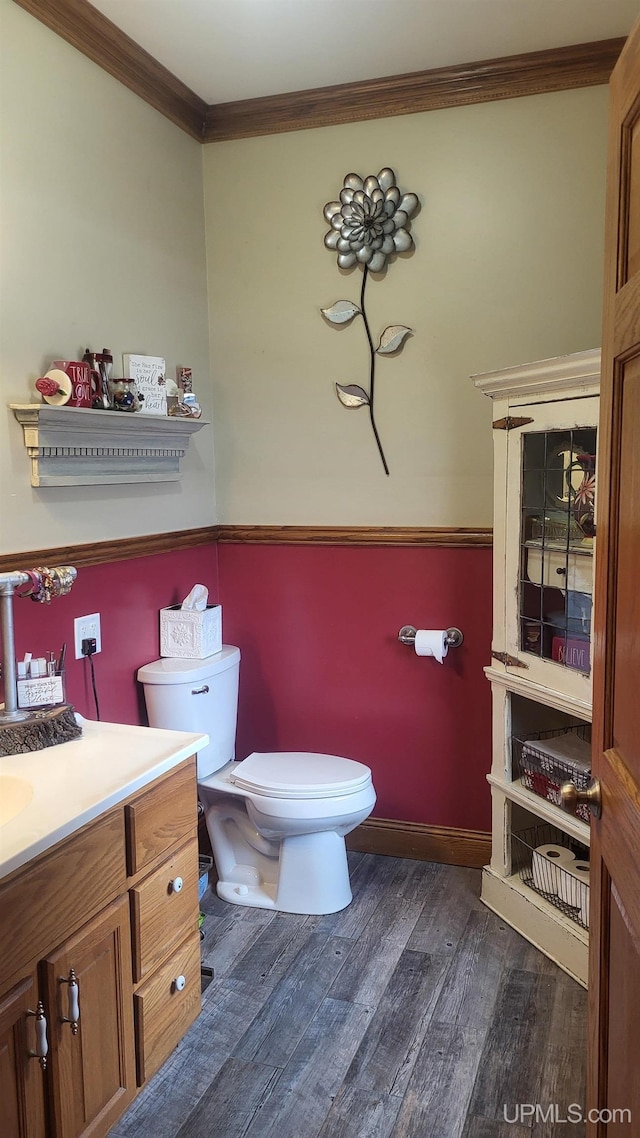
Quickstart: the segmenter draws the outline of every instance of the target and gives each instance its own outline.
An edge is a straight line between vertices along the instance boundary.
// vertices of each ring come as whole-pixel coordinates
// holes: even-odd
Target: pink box
[[[566,666],[588,674],[590,670],[590,644],[589,639],[570,636],[566,638],[559,636],[554,636],[552,640],[552,659]]]

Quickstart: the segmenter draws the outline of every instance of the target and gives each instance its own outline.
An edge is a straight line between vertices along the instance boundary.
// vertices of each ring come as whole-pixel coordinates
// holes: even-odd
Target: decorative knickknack
[[[414,193],[400,194],[393,169],[383,168],[377,176],[371,175],[363,180],[358,174],[350,173],[345,177],[339,200],[326,203],[323,215],[331,227],[324,239],[325,247],[337,251],[338,266],[346,270],[360,263],[364,268],[359,306],[349,300],[338,300],[331,307],[321,310],[324,317],[333,325],[345,325],[360,314],[363,319],[370,352],[369,391],[356,384],[336,384],[336,394],[346,408],[369,407],[369,417],[385,472],[389,472],[374,418],[375,355],[391,355],[400,351],[413,330],[403,325],[390,325],[384,329],[375,349],[365,309],[365,289],[369,272],[380,273],[386,269],[388,257],[413,250],[413,240],[409,231],[410,219],[420,204]]]

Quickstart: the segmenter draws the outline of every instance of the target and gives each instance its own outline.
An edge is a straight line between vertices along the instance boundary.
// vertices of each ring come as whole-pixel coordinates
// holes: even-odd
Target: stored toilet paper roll
[[[448,646],[446,642],[446,630],[433,630],[417,629],[415,639],[415,651],[418,656],[428,656],[435,657],[441,664],[448,651]]]
[[[561,880],[564,876],[564,870],[576,861],[573,853],[566,847],[556,844],[546,844],[538,847],[533,851],[532,866],[534,886],[542,892],[552,894],[559,894]]]
[[[564,902],[573,907],[582,909],[588,905],[589,895],[589,863],[576,860],[572,863],[563,866],[564,872],[559,873],[559,895]]]

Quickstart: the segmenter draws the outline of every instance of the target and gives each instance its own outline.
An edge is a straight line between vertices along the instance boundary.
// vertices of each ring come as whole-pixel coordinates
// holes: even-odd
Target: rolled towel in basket
[[[589,863],[578,859],[571,864],[563,866],[563,872],[559,876],[559,887],[558,892],[561,899],[570,906],[581,909],[588,908],[589,898]]]
[[[571,850],[566,847],[552,843],[548,843],[538,847],[533,851],[532,868],[534,886],[541,892],[551,894],[559,894],[560,882],[566,868],[575,862],[575,857]]]

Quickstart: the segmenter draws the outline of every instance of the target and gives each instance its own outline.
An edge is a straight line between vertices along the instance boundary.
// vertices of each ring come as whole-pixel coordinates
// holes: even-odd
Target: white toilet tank
[[[139,668],[136,678],[143,683],[149,723],[151,727],[209,734],[210,742],[197,756],[197,777],[202,779],[215,772],[234,758],[237,714],[240,651],[237,647],[225,645],[221,651],[203,660],[163,658]]]

